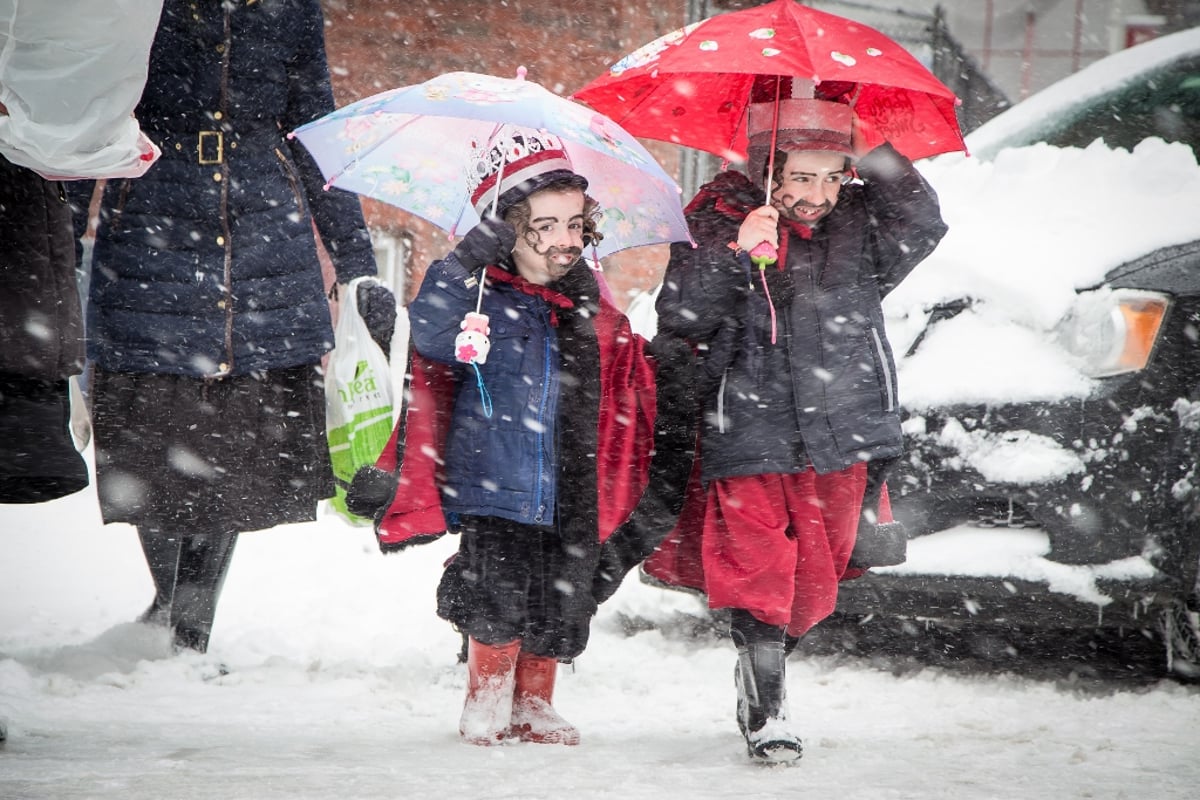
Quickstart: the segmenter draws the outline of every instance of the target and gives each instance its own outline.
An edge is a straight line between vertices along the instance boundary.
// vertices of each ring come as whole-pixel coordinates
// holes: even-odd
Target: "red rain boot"
[[[464,740],[475,745],[493,745],[503,740],[508,732],[511,720],[517,660],[520,647],[520,639],[498,645],[486,645],[470,637],[468,645],[468,679],[467,694],[459,726],[460,733]]]
[[[580,740],[579,730],[562,718],[551,706],[557,671],[557,661],[549,657],[538,657],[522,651],[517,662],[515,690],[509,735],[526,742],[571,745],[577,745]]]

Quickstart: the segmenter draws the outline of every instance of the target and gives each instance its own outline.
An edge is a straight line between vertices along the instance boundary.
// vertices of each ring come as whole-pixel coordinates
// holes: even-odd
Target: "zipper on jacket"
[[[717,397],[717,405],[716,409],[718,429],[718,433],[725,433],[725,411],[724,413],[726,387],[729,369],[727,368],[723,371]]]
[[[534,497],[536,510],[533,522],[541,523],[545,517],[546,509],[544,503],[544,499],[542,475],[545,469],[544,449],[546,425],[545,421],[550,388],[551,374],[550,364],[552,353],[551,342],[549,336],[544,336],[543,363],[543,385],[538,417],[537,450],[537,468],[535,478],[535,493]]]
[[[233,330],[234,316],[234,298],[232,288],[232,236],[229,215],[230,172],[227,160],[223,158],[220,165],[220,173],[222,177],[220,191],[220,213],[224,244],[223,273],[223,297],[225,318],[224,333],[224,344],[226,352],[226,360],[218,374],[222,376],[231,374],[234,368]],[[231,121],[228,111],[228,94],[230,75],[230,55],[232,47],[232,38],[230,9],[226,6],[224,21],[224,48],[221,69],[221,82],[219,100],[219,108],[223,120]]]
[[[883,345],[877,329],[872,325],[870,329],[883,377],[886,396],[885,410],[890,412],[896,408],[894,387],[891,374]]]

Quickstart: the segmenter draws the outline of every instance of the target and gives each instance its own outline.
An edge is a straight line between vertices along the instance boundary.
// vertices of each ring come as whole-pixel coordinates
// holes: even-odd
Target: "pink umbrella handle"
[[[771,264],[776,264],[778,257],[778,252],[776,247],[765,241],[762,241],[748,252],[751,260],[760,270]]]

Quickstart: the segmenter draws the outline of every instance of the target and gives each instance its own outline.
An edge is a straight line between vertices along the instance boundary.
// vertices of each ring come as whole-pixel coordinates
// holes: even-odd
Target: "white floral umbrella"
[[[386,91],[337,110],[292,132],[310,150],[330,185],[392,204],[427,220],[455,236],[466,232],[480,220],[470,201],[471,184],[467,177],[472,154],[493,141],[500,132],[534,130],[560,137],[575,171],[589,180],[588,194],[599,202],[602,214],[598,229],[603,236],[594,253],[599,258],[627,248],[651,244],[691,241],[681,206],[679,187],[634,137],[604,115],[524,79],[523,67],[515,80],[468,72],[451,72],[419,84]]]

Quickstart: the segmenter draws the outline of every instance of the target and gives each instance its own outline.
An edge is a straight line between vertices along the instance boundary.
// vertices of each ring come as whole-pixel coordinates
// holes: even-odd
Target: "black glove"
[[[497,265],[509,258],[516,243],[516,231],[510,224],[494,217],[487,217],[467,233],[453,251],[460,263],[470,272],[489,265]]]
[[[385,286],[379,283],[370,283],[364,282],[359,284],[356,297],[359,313],[366,324],[372,338],[390,360],[390,347],[398,312],[394,294]]]
[[[379,523],[394,499],[399,483],[398,475],[380,469],[372,465],[365,465],[357,470],[346,492],[346,506],[350,513]]]
[[[591,620],[597,610],[597,602],[592,593],[591,581],[594,568],[582,569],[582,565],[571,565],[555,584],[557,591],[558,614],[547,625],[548,648],[546,652],[560,659],[572,659],[581,654],[586,647],[589,637]]]

